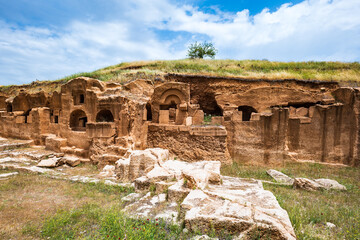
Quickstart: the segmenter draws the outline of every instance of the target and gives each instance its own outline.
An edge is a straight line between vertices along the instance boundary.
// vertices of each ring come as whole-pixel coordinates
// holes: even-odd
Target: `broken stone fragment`
[[[295,178],[293,185],[294,188],[305,189],[303,190],[313,191],[323,189],[328,190],[332,189],[339,190],[347,190],[345,186],[341,184],[340,185],[337,181],[329,179],[318,179],[312,180],[304,178]]]
[[[164,181],[169,180],[174,178],[174,174],[172,173],[171,173],[162,167],[160,167],[157,163],[152,170],[146,174],[147,178],[151,179],[151,181]]]
[[[74,156],[66,156],[62,158],[62,161],[72,167],[74,167],[80,164],[81,162],[79,158]]]
[[[52,157],[54,158],[45,159],[40,161],[37,166],[40,167],[54,168],[63,164],[63,163],[60,158]]]
[[[159,182],[155,182],[156,191],[155,192],[156,194],[163,193],[167,191],[169,187],[175,184],[175,182],[167,182],[161,181]]]
[[[168,188],[168,200],[170,201],[177,202],[181,201],[187,196],[190,191],[190,189],[184,187],[184,179],[181,179],[176,183]]]
[[[295,178],[293,184],[293,188],[298,189],[303,189],[309,191],[315,191],[319,190],[323,188],[323,186],[316,182],[312,180],[305,178]]]
[[[135,185],[135,189],[138,190],[142,191],[143,190],[149,190],[151,183],[149,179],[147,177],[143,176],[141,177],[140,177],[134,180]]]
[[[99,177],[113,177],[115,174],[115,166],[111,165],[106,165],[103,169],[99,174]]]
[[[330,189],[341,190],[347,190],[345,186],[339,183],[335,180],[327,179],[315,179],[314,181],[319,184],[323,187],[328,190]]]
[[[144,176],[154,168],[156,164],[160,163],[168,158],[169,154],[168,150],[157,148],[141,150],[136,150],[130,151],[127,158],[123,157],[116,162],[116,167],[115,171],[118,178],[123,181],[132,181],[139,177]]]
[[[292,185],[294,181],[295,180],[289,177],[283,173],[273,169],[271,169],[267,171],[267,175],[268,174],[278,182],[281,183]]]

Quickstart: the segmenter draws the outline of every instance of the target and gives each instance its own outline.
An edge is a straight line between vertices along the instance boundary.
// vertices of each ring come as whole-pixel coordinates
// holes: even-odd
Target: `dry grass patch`
[[[42,222],[47,218],[52,216],[62,209],[75,209],[86,205],[93,204],[99,205],[105,208],[110,208],[114,204],[120,202],[120,198],[132,190],[100,184],[89,184],[73,183],[68,181],[52,179],[41,175],[25,174],[21,173],[20,175],[10,178],[5,181],[0,181],[0,239],[33,239],[41,238],[40,233]]]

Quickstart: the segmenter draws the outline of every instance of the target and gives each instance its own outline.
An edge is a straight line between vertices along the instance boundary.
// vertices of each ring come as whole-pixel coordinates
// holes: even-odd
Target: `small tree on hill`
[[[192,44],[188,47],[188,52],[187,56],[192,59],[198,58],[202,59],[207,56],[214,59],[217,52],[217,48],[216,50],[212,43],[205,42],[203,43],[198,43],[196,42]]]

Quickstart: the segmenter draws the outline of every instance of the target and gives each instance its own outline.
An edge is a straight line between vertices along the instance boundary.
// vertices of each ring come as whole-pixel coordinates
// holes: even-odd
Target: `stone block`
[[[160,110],[159,113],[159,123],[162,124],[169,124],[169,110]]]
[[[45,145],[47,150],[51,150],[53,151],[60,152],[62,147],[65,147],[67,144],[67,140],[63,138],[53,137],[47,137],[45,140]]]
[[[193,117],[193,125],[201,125],[203,123],[204,119],[204,112],[201,110],[196,110],[192,117]]]
[[[179,105],[179,109],[182,111],[187,111],[187,104],[185,103],[183,103]]]
[[[299,107],[301,108],[297,108],[296,111],[296,115],[302,117],[307,117],[309,114],[309,109],[304,107]]]
[[[211,124],[214,125],[221,125],[223,124],[223,120],[224,120],[222,116],[213,116],[211,119]]]
[[[253,112],[252,111],[250,121],[259,121],[261,116],[261,113],[257,113]]]
[[[16,116],[16,120],[15,118],[16,123],[25,123],[25,116]]]
[[[187,117],[185,123],[186,126],[191,126],[192,124],[192,117]]]

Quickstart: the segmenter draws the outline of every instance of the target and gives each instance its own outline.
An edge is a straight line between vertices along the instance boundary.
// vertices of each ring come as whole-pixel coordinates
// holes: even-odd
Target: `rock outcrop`
[[[203,233],[210,231],[220,232],[237,236],[242,236],[245,240],[254,230],[267,232],[270,239],[297,239],[286,211],[280,207],[275,197],[271,192],[264,190],[260,181],[221,176],[220,171],[221,162],[217,161],[203,161],[191,163],[174,160],[167,160],[167,151],[159,149],[148,149],[143,151],[132,151],[126,159],[119,160],[116,167],[117,176],[121,179],[133,180],[138,191],[144,192],[151,191],[144,195],[133,194],[122,199],[127,205],[124,211],[128,212],[130,216],[161,218],[167,219],[172,222],[184,222],[187,229],[191,231],[199,231]],[[155,157],[154,151],[162,154]],[[130,170],[129,166],[135,166],[134,170]],[[180,211],[177,207],[180,202]]]

